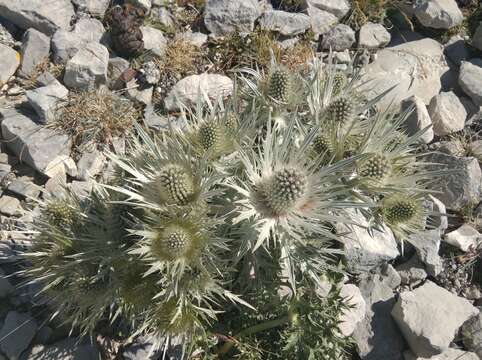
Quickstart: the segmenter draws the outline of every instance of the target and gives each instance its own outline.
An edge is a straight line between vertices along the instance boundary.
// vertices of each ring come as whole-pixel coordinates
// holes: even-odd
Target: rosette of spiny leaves
[[[82,335],[91,334],[101,320],[110,320],[113,313],[109,313],[106,309],[114,311],[120,305],[117,290],[117,277],[113,270],[113,264],[124,257],[129,243],[124,220],[125,210],[122,205],[110,203],[112,194],[96,187],[88,198],[81,200],[68,191],[65,198],[39,203],[43,215],[34,222],[34,231],[31,247],[22,254],[27,266],[20,274],[27,278],[27,284],[35,284],[39,290],[36,295],[45,300],[54,311],[52,318],[57,316],[66,323],[79,330]]]

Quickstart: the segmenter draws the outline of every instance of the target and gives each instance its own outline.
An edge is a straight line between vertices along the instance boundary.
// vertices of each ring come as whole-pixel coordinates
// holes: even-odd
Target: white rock
[[[376,105],[381,109],[398,104],[403,100],[411,96],[416,95],[428,104],[432,98],[440,92],[442,86],[440,77],[449,70],[444,58],[442,45],[436,41],[429,38],[423,39],[380,50],[377,54],[376,60],[365,68],[362,80],[372,81],[362,88],[370,99],[393,87],[395,88]]]
[[[478,63],[462,62],[460,69],[459,80],[459,84],[464,92],[469,96],[476,105],[482,106],[482,59]]]
[[[2,134],[8,148],[23,161],[41,173],[45,173],[46,170],[57,157],[61,155],[69,155],[71,148],[71,141],[68,136],[37,124],[30,118],[18,112],[14,109],[0,110],[0,114],[3,118],[1,124]]]
[[[310,5],[307,10],[310,19],[312,31],[314,32],[316,40],[321,35],[322,35],[329,31],[334,25],[338,23],[338,18],[334,15],[328,11],[322,10],[317,7]]]
[[[77,164],[78,172],[78,178],[81,180],[88,180],[94,177],[100,173],[105,163],[106,159],[104,155],[99,151],[94,151],[90,152],[83,153]]]
[[[438,286],[431,281],[427,281],[424,285],[412,291],[401,293],[399,298],[392,311],[392,315],[400,328],[412,351],[416,356],[429,357],[439,354],[448,349],[458,330],[466,320],[480,312],[466,299],[454,295],[445,289]]]
[[[418,357],[414,354],[412,352],[408,351],[404,353],[404,360],[480,360],[476,354],[456,349],[449,349],[438,355],[434,355],[433,357]]]
[[[6,45],[0,44],[0,87],[9,80],[16,71],[20,64],[20,54],[16,51]]]
[[[433,229],[412,234],[405,240],[414,247],[415,247],[418,258],[424,263],[428,274],[432,276],[437,276],[443,269],[442,261],[439,255],[440,246],[441,242],[440,231],[439,229]]]
[[[442,136],[463,130],[467,116],[465,108],[455,93],[451,91],[441,93],[433,97],[429,105],[428,110],[433,123],[433,130],[436,136]]]
[[[325,11],[334,15],[339,19],[343,18],[350,10],[350,3],[346,0],[306,0],[307,5],[310,6],[315,7],[321,10]]]
[[[91,192],[93,188],[94,182],[90,181],[76,181],[74,180],[73,182],[69,184],[69,187],[72,192],[81,199],[88,197]]]
[[[109,6],[110,0],[72,0],[72,1],[78,8],[81,11],[87,12],[94,16],[103,17],[105,13]]]
[[[87,18],[83,18],[76,23],[72,32],[73,33],[79,36],[79,38],[86,42],[86,43],[91,42],[100,42],[105,33],[105,29],[103,25],[99,20],[95,19]]]
[[[185,32],[175,36],[178,38],[182,39],[187,42],[193,45],[198,47],[202,47],[207,41],[209,37],[205,34],[198,32]]]
[[[433,211],[434,211],[441,216],[437,215],[435,215],[433,221],[433,225],[438,228],[441,232],[442,234],[448,227],[448,217],[443,214],[447,214],[446,207],[443,203],[442,201],[432,195],[428,196],[433,205]]]
[[[20,202],[17,198],[5,195],[3,195],[0,199],[0,213],[5,214],[3,215],[11,216],[16,215],[18,211],[20,206]]]
[[[343,336],[347,337],[352,335],[358,323],[364,318],[366,311],[366,303],[358,287],[352,284],[345,284],[341,289],[340,296],[345,299],[346,303],[350,308],[343,311],[340,320],[339,329]]]
[[[449,29],[462,23],[464,17],[455,0],[417,0],[415,10],[415,15],[422,25],[427,27],[439,29]]]
[[[421,140],[426,143],[430,143],[434,137],[434,132],[432,126],[432,120],[430,116],[426,106],[423,100],[417,96],[412,96],[402,101],[401,106],[401,111],[405,111],[412,107],[413,109],[412,113],[408,117],[404,124],[404,128],[408,135],[413,135],[421,130],[426,129],[425,133],[422,135]]]
[[[304,14],[298,13],[292,13],[284,11],[275,10],[265,12],[259,21],[261,28],[267,30],[280,33],[281,35],[288,36],[292,36],[297,35],[303,33],[309,29],[311,25],[310,17]]]
[[[27,91],[26,95],[29,102],[39,116],[40,121],[45,123],[54,120],[56,111],[58,107],[63,100],[67,99],[69,91],[62,84],[53,83],[52,84]]]
[[[10,311],[7,315],[2,328],[0,331],[0,338],[3,340],[0,343],[0,347],[2,351],[9,359],[18,360],[23,351],[27,349],[35,334],[37,329],[37,322],[27,313],[19,313],[15,311]]]
[[[56,31],[52,38],[51,43],[52,48],[53,52],[53,59],[56,64],[66,63],[69,60],[80,50],[78,49],[84,48],[86,44],[82,37],[78,34],[68,31],[61,29]]]
[[[359,47],[371,49],[375,49],[380,48],[385,46],[389,43],[391,39],[391,35],[385,28],[382,24],[368,22],[361,27],[359,34]]]
[[[29,28],[23,35],[21,51],[21,59],[20,74],[27,76],[31,74],[36,70],[36,66],[49,58],[50,46],[50,38],[44,34],[33,28]]]
[[[144,47],[145,50],[150,51],[155,55],[161,57],[164,55],[167,45],[167,41],[163,34],[163,32],[157,29],[150,27],[143,26],[141,29],[143,35]]]
[[[348,268],[352,271],[367,271],[378,266],[387,261],[396,258],[399,254],[398,245],[391,230],[385,227],[382,231],[371,229],[370,233],[366,228],[368,224],[365,218],[360,213],[351,212],[353,218],[360,226],[355,225],[337,224],[337,232],[343,235],[339,238],[344,245]]]
[[[84,90],[94,89],[100,85],[106,83],[109,57],[109,53],[106,47],[98,43],[91,42],[77,52],[72,59],[68,61],[65,69],[64,82],[67,87],[75,89]]]
[[[261,7],[258,0],[245,0],[241,1],[223,0],[206,0],[204,20],[206,27],[215,37],[223,36],[235,31],[246,32],[251,32],[254,28],[254,23],[261,14]]]
[[[166,97],[165,102],[166,109],[171,111],[180,109],[180,105],[189,106],[195,105],[200,97],[202,98],[206,96],[213,100],[230,96],[233,90],[233,82],[229,77],[218,74],[210,74],[204,73],[200,75],[191,75],[179,81],[171,90]]]
[[[321,43],[321,47],[326,50],[330,49],[334,51],[343,51],[352,47],[355,42],[355,34],[353,30],[348,26],[344,24],[338,24],[332,28],[327,32],[323,36],[323,38]]]
[[[443,239],[445,242],[465,252],[471,248],[475,249],[480,242],[482,242],[482,235],[474,228],[468,224],[464,224],[457,229],[446,234]]]
[[[22,29],[34,28],[47,35],[52,35],[58,28],[69,29],[71,18],[75,15],[74,8],[70,0],[57,0],[53,1],[37,0],[0,0],[0,14],[6,19]]]

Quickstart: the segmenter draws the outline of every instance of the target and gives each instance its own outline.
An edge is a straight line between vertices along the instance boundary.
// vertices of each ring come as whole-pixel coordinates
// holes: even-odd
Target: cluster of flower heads
[[[361,213],[372,227],[387,225],[401,242],[408,234],[424,229],[429,214],[423,205],[428,183],[441,172],[430,170],[414,150],[424,131],[409,135],[402,130],[409,112],[397,114],[389,110],[374,111],[380,97],[366,100],[361,94],[357,71],[344,72],[315,58],[308,77],[293,73],[274,63],[267,73],[246,69],[239,73],[235,92],[229,101],[199,102],[197,109],[185,109],[182,113],[186,126],[155,134],[137,126],[125,154],[111,154],[110,159],[118,170],[110,183],[97,186],[89,197],[81,199],[67,193],[65,199],[42,203],[43,216],[36,224],[36,234],[31,248],[24,254],[28,265],[24,273],[30,281],[39,284],[39,293],[59,310],[55,313],[86,334],[94,332],[100,321],[125,322],[135,333],[158,333],[167,343],[181,336],[186,356],[196,349],[196,339],[216,337],[226,309],[257,309],[256,296],[271,288],[277,295],[282,284],[291,290],[285,298],[290,315],[287,322],[274,323],[293,329],[293,319],[305,316],[302,304],[310,292],[309,304],[317,303],[313,296],[321,278],[334,269],[341,258],[336,225],[358,226],[352,213]],[[219,342],[236,343],[225,336],[217,338]],[[232,345],[218,351],[232,351]]]

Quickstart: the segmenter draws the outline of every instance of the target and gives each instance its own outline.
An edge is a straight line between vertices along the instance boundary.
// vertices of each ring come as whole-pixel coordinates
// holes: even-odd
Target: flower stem
[[[290,321],[289,316],[283,316],[283,317],[273,320],[261,323],[245,329],[241,331],[232,338],[227,340],[223,346],[216,352],[219,354],[225,354],[236,344],[234,339],[264,331],[284,325]]]

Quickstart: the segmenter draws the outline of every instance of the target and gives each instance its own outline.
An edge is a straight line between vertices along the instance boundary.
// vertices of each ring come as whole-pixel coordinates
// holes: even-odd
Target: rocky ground
[[[416,107],[406,127],[413,132],[432,124],[421,145],[434,151],[431,160],[455,171],[435,179],[433,196],[427,206],[445,217],[434,219],[434,228],[406,239],[403,250],[389,231],[370,233],[360,226],[343,239],[351,276],[343,290],[355,307],[346,315],[344,335],[352,335],[356,346],[354,360],[482,359],[482,237],[481,174],[482,139],[478,136],[482,118],[482,11],[478,0],[426,0],[397,2],[350,0],[188,0],[130,0],[147,15],[140,27],[142,54],[133,58],[121,57],[114,52],[115,44],[103,15],[116,0],[0,0],[0,117],[1,129],[0,168],[0,275],[0,324],[0,360],[93,359],[118,351],[120,359],[147,359],[151,340],[142,337],[119,351],[118,344],[103,338],[78,343],[50,314],[28,286],[17,289],[15,249],[28,240],[18,225],[26,226],[36,215],[36,202],[58,196],[66,186],[83,197],[96,181],[103,181],[112,169],[103,152],[110,150],[123,151],[125,123],[116,123],[99,130],[97,120],[111,117],[94,106],[92,98],[76,101],[82,92],[91,93],[105,101],[116,102],[113,109],[122,109],[116,119],[140,121],[159,132],[175,121],[179,101],[188,104],[196,100],[192,89],[202,87],[210,96],[229,95],[233,87],[230,70],[237,66],[267,65],[272,54],[289,67],[303,67],[313,51],[321,57],[331,49],[341,69],[350,65],[354,59],[365,66],[363,72],[375,81],[369,91],[374,96],[395,85],[394,90],[381,103],[382,108],[392,104],[401,108]],[[98,110],[90,122],[78,120],[87,106]],[[70,115],[58,120],[58,112],[64,105]]]

